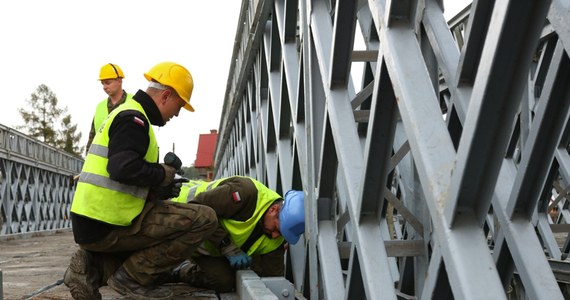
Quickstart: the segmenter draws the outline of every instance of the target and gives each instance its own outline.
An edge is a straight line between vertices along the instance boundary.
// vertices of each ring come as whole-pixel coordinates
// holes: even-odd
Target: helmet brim
[[[296,244],[299,240],[301,235],[297,235],[292,232],[288,230],[282,230],[281,233],[285,240],[290,244]]]
[[[184,106],[185,109],[191,112],[194,112],[195,111],[192,105],[189,105],[191,104],[185,101],[187,103]]]

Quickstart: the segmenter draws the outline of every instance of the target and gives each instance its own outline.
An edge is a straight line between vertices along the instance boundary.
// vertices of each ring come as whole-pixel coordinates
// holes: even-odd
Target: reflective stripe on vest
[[[202,181],[194,180],[190,180],[190,181],[182,184],[181,190],[178,197],[174,198],[171,199],[171,201],[183,203],[187,203],[194,199],[198,186],[206,182]]]
[[[73,199],[71,209],[74,213],[115,225],[126,226],[130,225],[133,219],[140,214],[144,206],[149,189],[148,187],[139,187],[120,183],[111,179],[107,171],[108,157],[108,145],[109,141],[108,132],[113,120],[121,111],[134,110],[141,112],[148,121],[148,117],[139,103],[131,99],[127,99],[125,103],[116,108],[103,123],[96,135],[86,157]],[[150,143],[144,158],[148,162],[154,163],[158,162],[158,145],[152,127],[149,123],[149,137]]]

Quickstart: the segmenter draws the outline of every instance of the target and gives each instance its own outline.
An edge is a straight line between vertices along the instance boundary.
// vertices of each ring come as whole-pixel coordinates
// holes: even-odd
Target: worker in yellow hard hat
[[[100,101],[96,107],[94,118],[93,118],[86,148],[86,155],[88,151],[96,132],[107,115],[120,105],[125,102],[127,98],[132,98],[132,94],[128,94],[123,88],[122,86],[124,75],[123,71],[117,64],[107,63],[101,67],[98,81],[100,81],[104,91],[109,96],[101,101]]]
[[[133,97],[111,112],[101,125],[94,138],[81,171],[73,199],[70,214],[75,242],[81,247],[72,256],[63,280],[75,299],[102,299],[98,288],[106,283],[120,294],[133,299],[170,299],[172,292],[169,288],[157,286],[158,278],[166,274],[192,254],[196,247],[202,243],[204,236],[208,236],[217,228],[217,217],[212,208],[203,205],[162,201],[179,195],[182,183],[189,180],[174,177],[181,164],[179,157],[159,163],[159,148],[152,125],[163,126],[183,108],[192,112],[190,103],[193,86],[193,80],[189,71],[181,65],[171,62],[164,62],[153,66],[144,76],[150,83],[145,91],[139,90]],[[168,157],[176,156],[168,152]]]

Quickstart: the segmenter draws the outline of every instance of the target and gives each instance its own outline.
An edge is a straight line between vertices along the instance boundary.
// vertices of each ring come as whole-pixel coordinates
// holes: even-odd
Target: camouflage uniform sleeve
[[[215,189],[203,192],[196,196],[192,202],[196,202],[211,207],[216,213],[219,219],[231,219],[240,221],[244,221],[250,218],[253,214],[255,210],[257,202],[257,190],[254,184],[250,179],[241,177],[231,177],[221,182]],[[219,245],[220,241],[228,235],[225,229],[220,225],[216,231],[207,239],[215,245]]]
[[[89,154],[88,153],[89,148],[93,140],[96,133],[95,131],[94,124],[94,119],[91,123],[91,127],[88,139],[88,141],[85,148],[85,155]]]
[[[247,178],[237,177],[231,177],[221,182],[215,189],[203,192],[197,195],[193,201],[211,207],[216,213],[218,218],[231,219],[240,221],[244,221],[248,219],[253,215],[257,201],[257,189],[251,180]]]

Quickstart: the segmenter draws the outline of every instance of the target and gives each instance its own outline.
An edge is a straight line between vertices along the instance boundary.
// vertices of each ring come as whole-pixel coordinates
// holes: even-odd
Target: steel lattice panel
[[[569,296],[566,285],[557,282],[568,267],[564,261],[570,249],[568,200],[570,169],[569,146],[570,65],[565,45],[570,45],[568,1],[478,1],[447,24],[440,1],[275,1],[244,2],[229,76],[216,156],[216,178],[237,174],[255,177],[282,194],[290,188],[305,190],[307,223],[304,242],[291,248],[287,277],[310,299],[525,299],[562,299]]]
[[[69,211],[74,190],[73,175],[79,172],[84,161],[40,142],[10,128],[0,125],[0,203],[2,224],[0,235],[18,234],[70,228]]]

